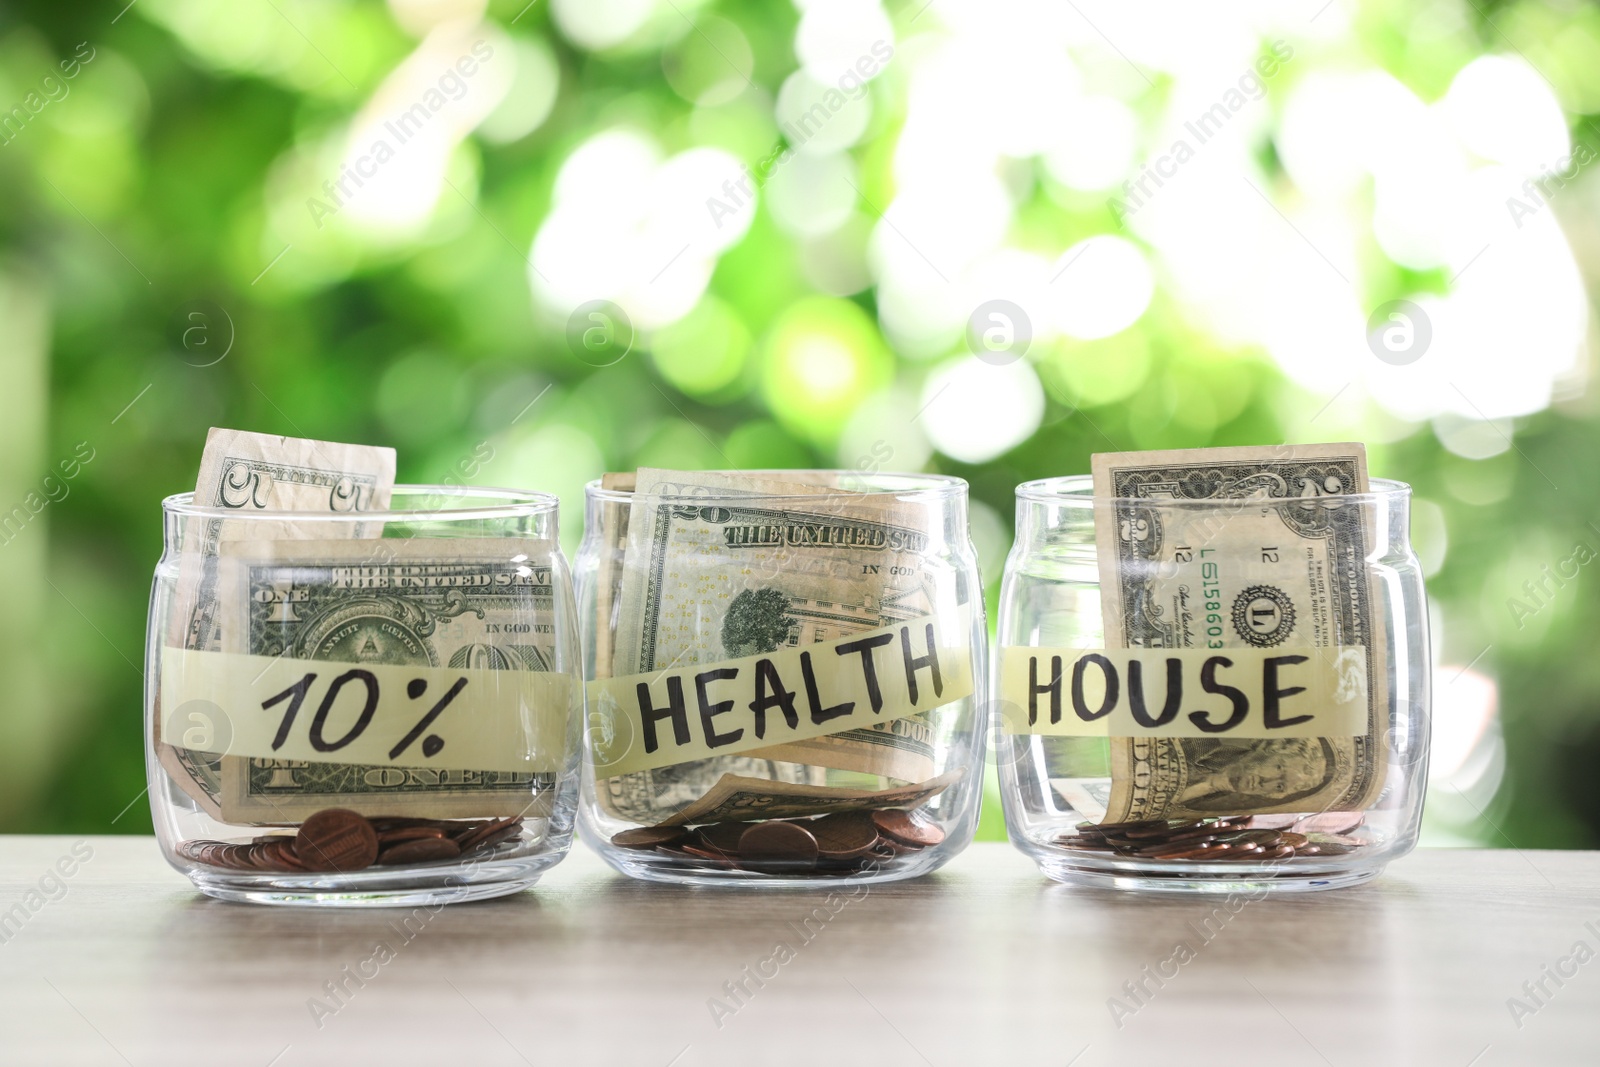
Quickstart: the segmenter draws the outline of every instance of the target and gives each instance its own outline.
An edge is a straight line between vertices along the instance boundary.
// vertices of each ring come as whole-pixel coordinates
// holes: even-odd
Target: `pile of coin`
[[[693,827],[669,826],[641,827],[622,831],[611,838],[615,846],[669,856],[695,866],[778,874],[859,872],[871,862],[880,862],[941,843],[946,835],[939,826],[900,808],[836,812],[818,817],[754,822],[720,822]]]
[[[261,835],[248,844],[196,839],[180,843],[177,854],[197,863],[236,870],[294,873],[351,872],[374,866],[405,866],[456,859],[470,853],[486,851],[521,834],[521,817],[483,820],[442,820],[395,816],[366,817],[345,809],[324,809],[307,818],[294,833]]]
[[[1329,812],[1306,815],[1243,815],[1193,820],[1154,820],[1099,824],[1091,822],[1079,823],[1073,833],[1060,835],[1055,844],[1072,850],[1107,853],[1147,859],[1200,861],[1245,861],[1264,862],[1300,857],[1347,855],[1364,846],[1365,842],[1349,835],[1363,824],[1364,816],[1358,812]]]

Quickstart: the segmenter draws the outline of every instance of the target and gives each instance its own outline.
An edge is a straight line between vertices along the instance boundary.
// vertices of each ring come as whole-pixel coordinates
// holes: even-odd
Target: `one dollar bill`
[[[1104,821],[1205,817],[1224,814],[1366,809],[1377,799],[1385,776],[1383,728],[1388,712],[1383,623],[1366,570],[1373,534],[1360,507],[1341,498],[1368,490],[1365,449],[1356,443],[1101,454],[1092,459],[1095,497],[1120,503],[1096,508],[1095,519],[1105,643],[1108,648],[1229,648],[1364,646],[1368,721],[1360,737],[1259,738],[1111,738],[1111,788]]]

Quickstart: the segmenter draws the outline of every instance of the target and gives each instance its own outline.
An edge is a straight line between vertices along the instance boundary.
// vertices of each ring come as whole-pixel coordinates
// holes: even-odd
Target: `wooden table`
[[[1435,850],[1410,856],[1377,881],[1355,889],[1251,902],[1141,896],[1055,886],[1005,844],[975,845],[938,875],[832,899],[820,892],[681,889],[632,882],[612,873],[581,845],[535,889],[510,898],[416,914],[395,910],[308,910],[228,904],[205,899],[162,863],[150,838],[0,837],[0,916],[22,902],[26,919],[0,930],[0,1063],[33,1065],[590,1064],[690,1067],[700,1064],[917,1065],[1300,1064],[1562,1065],[1600,1062],[1600,928],[1600,853]],[[59,886],[45,875],[76,843],[86,860]]]

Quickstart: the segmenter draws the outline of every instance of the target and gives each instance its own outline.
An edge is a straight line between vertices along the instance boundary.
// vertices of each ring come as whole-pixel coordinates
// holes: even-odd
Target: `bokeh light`
[[[18,729],[31,756],[0,754],[0,819],[75,832],[107,825],[70,798],[138,791],[143,771],[118,750],[75,759],[72,739],[112,737],[138,686],[111,649],[139,646],[151,499],[192,483],[195,446],[210,424],[398,446],[404,478],[452,477],[560,492],[570,549],[584,480],[637,466],[926,469],[965,476],[991,604],[1018,480],[1084,471],[1097,450],[1364,439],[1374,473],[1415,484],[1412,539],[1428,577],[1440,666],[1431,840],[1504,844],[1483,810],[1520,845],[1600,844],[1600,821],[1561,770],[1592,754],[1569,726],[1594,714],[1589,651],[1600,623],[1588,567],[1526,619],[1507,605],[1583,538],[1599,549],[1591,334],[1600,252],[1600,16],[1593,6],[1534,0],[1490,7],[1372,3],[1314,6],[964,0],[898,6],[867,0],[708,4],[697,0],[274,0],[273,4],[142,0],[102,29],[69,89],[4,135],[0,181],[11,209],[0,288],[10,323],[42,323],[10,358],[50,405],[4,396],[7,448],[31,465],[90,437],[103,454],[38,529],[37,564],[0,563],[62,646],[0,657],[0,670],[45,663],[75,685]],[[83,36],[73,6],[32,2],[0,29],[0,110],[20,102]],[[215,367],[184,362],[170,324],[200,298],[226,310],[237,344]],[[597,299],[617,304],[636,334],[616,362],[585,360],[566,332],[574,309]],[[976,351],[972,319],[996,300],[1026,317],[1026,346]],[[1400,300],[1414,349],[1381,357],[1373,333]],[[40,577],[91,610],[95,632]],[[413,115],[404,144],[389,129]]]

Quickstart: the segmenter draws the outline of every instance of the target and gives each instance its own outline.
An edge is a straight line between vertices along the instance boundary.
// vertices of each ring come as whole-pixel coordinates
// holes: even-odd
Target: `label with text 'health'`
[[[718,662],[589,682],[589,733],[597,776],[604,778],[722,755],[759,754],[758,749],[865,728],[924,712],[972,694],[970,648],[963,642],[941,641],[933,618],[923,617],[833,640]]]
[[[1014,646],[1001,650],[1002,723],[1007,734],[1120,737],[1252,738],[1360,736],[1367,732],[1366,649],[1358,646],[1202,649],[1062,649]]]
[[[168,648],[163,649],[160,699],[162,740],[176,747],[215,751],[234,756],[377,766],[545,772],[561,771],[568,752],[567,727],[577,689],[571,676],[555,672],[339,662]]]

